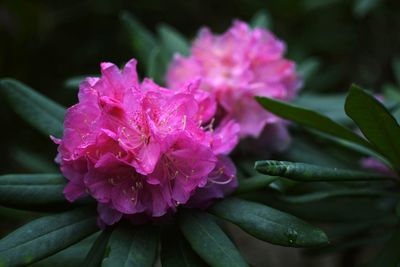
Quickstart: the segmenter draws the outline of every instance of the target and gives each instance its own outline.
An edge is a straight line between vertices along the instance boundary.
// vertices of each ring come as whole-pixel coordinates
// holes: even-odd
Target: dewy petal
[[[149,79],[145,79],[140,85],[138,82],[135,60],[130,60],[122,71],[109,62],[101,64],[102,78],[87,78],[80,86],[79,103],[68,109],[64,125],[64,133],[62,139],[52,139],[59,145],[57,159],[62,172],[69,182],[64,190],[65,196],[71,202],[87,194],[98,202],[99,226],[104,227],[115,223],[123,218],[128,219],[134,223],[142,223],[149,220],[161,221],[175,212],[178,206],[187,203],[197,189],[205,186],[213,178],[218,159],[217,154],[229,152],[237,142],[237,129],[233,122],[221,123],[214,133],[203,127],[202,122],[211,119],[215,114],[217,105],[215,95],[200,89],[201,83],[199,78],[183,83],[178,90],[170,90],[159,86]],[[230,142],[222,143],[227,137]]]

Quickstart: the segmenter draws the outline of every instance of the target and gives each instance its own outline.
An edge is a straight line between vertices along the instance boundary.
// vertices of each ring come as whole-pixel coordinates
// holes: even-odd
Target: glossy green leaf
[[[347,124],[352,121],[346,115],[343,108],[345,102],[346,94],[339,93],[333,94],[324,94],[306,93],[301,95],[296,99],[294,103],[299,106],[305,108],[309,109],[322,114],[337,122],[345,123]]]
[[[179,225],[184,235],[189,242],[194,251],[196,251],[205,262],[214,267],[237,267],[248,266],[233,243],[231,241],[225,234],[218,225],[208,214],[201,212],[189,210],[184,210],[179,217]]]
[[[174,227],[171,227],[164,229],[163,234],[161,253],[161,261],[163,267],[177,267],[175,266],[184,267],[207,267],[206,263],[193,251],[189,244],[184,238],[179,230]]]
[[[242,179],[239,181],[239,185],[235,192],[237,194],[239,194],[249,192],[255,190],[264,188],[273,182],[277,179],[279,178],[271,176],[258,175],[250,178],[246,178]]]
[[[227,220],[237,225],[248,233],[262,240],[279,245],[293,247],[311,247],[323,245],[328,243],[328,238],[322,230],[303,221],[291,215],[269,207],[264,205],[235,198],[228,198],[217,203],[211,207],[210,211],[217,216]]]
[[[272,25],[272,21],[270,15],[264,10],[260,10],[262,11],[257,12],[252,18],[250,22],[251,27],[255,28],[258,27],[266,29],[271,29]]]
[[[400,127],[396,120],[382,104],[371,95],[355,85],[352,85],[350,92],[346,100],[345,107],[346,114],[354,121],[368,140],[375,145],[381,154],[387,157],[390,162],[400,170]]]
[[[47,257],[79,241],[97,231],[96,218],[94,213],[87,209],[81,209],[44,217],[35,220],[24,225],[0,240],[0,266],[17,266],[26,265]]]
[[[102,231],[100,235],[97,238],[90,249],[83,263],[83,266],[88,267],[96,267],[100,266],[104,257],[109,239],[111,235],[113,228],[106,228],[108,229]]]
[[[121,224],[116,227],[113,232],[109,241],[107,251],[108,249],[108,255],[104,258],[101,267],[113,267],[117,266],[122,267],[138,266],[145,267],[152,267],[155,260],[158,246],[158,230],[150,226],[141,226],[123,225]]]
[[[261,173],[268,175],[285,177],[291,179],[304,182],[317,181],[383,181],[387,179],[394,179],[383,175],[364,171],[349,170],[343,169],[324,167],[303,163],[298,163],[282,161],[267,160],[265,161],[257,161],[255,164],[255,169]]]
[[[168,25],[164,24],[158,28],[158,30],[163,48],[164,48],[166,53],[168,53],[168,57],[174,55],[172,54],[178,53],[185,56],[189,54],[189,44],[185,37],[172,27]]]
[[[326,191],[321,191],[303,195],[287,196],[283,197],[284,200],[291,203],[307,203],[315,201],[319,201],[324,199],[338,197],[344,197],[348,196],[353,197],[377,197],[389,195],[387,191],[373,189],[355,188],[344,188],[342,189],[338,189]]]
[[[126,29],[131,42],[132,49],[135,54],[135,57],[139,59],[140,62],[147,62],[148,58],[150,57],[151,53],[156,46],[157,48],[157,41],[154,35],[141,24],[133,15],[128,12],[123,12],[120,17],[122,23]]]
[[[8,207],[18,208],[32,210],[48,210],[53,209],[56,207],[64,207],[68,205],[63,194],[63,190],[66,184],[66,179],[60,174],[10,174],[0,176],[0,205]]]
[[[385,244],[383,248],[369,264],[367,264],[367,267],[398,267],[400,263],[400,255],[399,251],[400,247],[400,229],[397,229],[393,234],[390,240]]]
[[[291,120],[299,124],[322,132],[361,145],[370,149],[375,149],[372,145],[362,138],[347,128],[342,125],[337,123],[331,119],[325,116],[314,111],[296,106],[291,104],[276,100],[267,98],[260,97],[256,97],[257,101],[266,109],[276,115],[286,119]]]
[[[25,120],[34,127],[47,136],[52,135],[59,137],[62,135],[65,109],[60,105],[42,95],[20,82],[12,79],[2,79],[0,82],[0,92],[13,109]]]

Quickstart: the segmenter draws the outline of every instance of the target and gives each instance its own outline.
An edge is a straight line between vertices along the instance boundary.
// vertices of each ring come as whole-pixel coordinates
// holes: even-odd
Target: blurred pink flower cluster
[[[267,124],[282,123],[280,119],[264,110],[255,100],[253,96],[260,96],[273,98],[284,101],[292,100],[296,95],[301,83],[293,62],[284,58],[285,45],[270,32],[260,28],[250,29],[246,23],[237,20],[230,29],[221,35],[213,35],[207,27],[201,30],[191,49],[191,55],[186,57],[176,54],[170,66],[166,77],[168,88],[178,88],[187,81],[195,77],[201,77],[200,89],[207,92],[217,101],[217,117],[222,121],[234,119],[240,126],[240,137],[252,136],[257,138]],[[202,120],[210,119],[207,117]]]
[[[101,78],[88,78],[80,85],[79,102],[67,110],[62,139],[52,138],[59,145],[57,158],[63,174],[69,181],[64,191],[66,198],[70,201],[89,195],[97,201],[100,225],[112,225],[123,217],[136,223],[174,213],[180,205],[196,208],[207,208],[215,199],[222,198],[232,192],[237,186],[236,169],[228,155],[237,144],[240,137],[258,137],[266,125],[282,125],[282,121],[266,111],[254,100],[254,96],[264,96],[289,101],[295,96],[300,84],[293,62],[282,58],[286,46],[267,31],[259,28],[252,30],[243,22],[235,22],[232,28],[222,35],[212,35],[209,30],[203,29],[192,47],[192,55],[188,58],[176,56],[169,69],[167,76],[168,89],[159,86],[148,78],[139,83],[135,60],[130,60],[122,70],[110,63],[101,63]],[[288,136],[284,126],[271,131],[277,134],[269,134],[270,142],[284,143]]]
[[[194,96],[208,94],[198,91],[199,80],[194,80],[183,85],[178,89],[173,91],[160,87],[147,78],[139,85],[136,69],[136,60],[130,60],[122,71],[109,62],[101,64],[102,78],[89,78],[80,85],[79,102],[67,110],[64,126],[64,133],[62,139],[53,139],[59,145],[57,161],[60,163],[62,172],[69,181],[64,191],[66,198],[71,202],[88,194],[97,200],[101,223],[112,224],[120,220],[123,216],[136,222],[153,217],[159,217],[176,210],[179,205],[206,207],[214,198],[219,198],[233,191],[237,184],[234,165],[226,155],[233,149],[237,142],[238,126],[232,122],[228,122],[213,131],[208,131],[201,127],[199,120],[203,113],[198,102]]]

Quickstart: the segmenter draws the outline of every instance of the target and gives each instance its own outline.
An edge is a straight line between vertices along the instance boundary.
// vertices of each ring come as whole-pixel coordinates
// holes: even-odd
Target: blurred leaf
[[[371,11],[377,7],[380,2],[380,0],[354,0],[354,2],[353,11],[356,16],[360,18],[365,16],[366,15]]]
[[[383,88],[384,98],[385,99],[393,100],[397,102],[400,102],[400,89],[399,87],[389,83],[385,84],[384,84]],[[399,67],[399,73],[400,71],[400,66]],[[400,65],[400,61],[399,64]],[[400,76],[400,74],[398,75]],[[398,78],[400,79],[400,77]],[[399,84],[400,86],[400,83]]]
[[[132,47],[135,57],[141,62],[147,63],[148,58],[150,57],[151,53],[156,46],[157,48],[157,41],[154,35],[148,30],[130,13],[125,11],[120,16],[121,21],[123,25],[124,25],[126,29],[131,42]]]
[[[107,255],[103,260],[101,267],[116,267],[114,266],[123,267],[133,266],[148,267],[152,267],[155,260],[158,246],[158,230],[150,226],[143,226],[121,225],[121,224],[116,227],[111,236],[108,246],[109,251]]]
[[[108,242],[111,235],[113,229],[111,228],[107,228],[107,229],[102,231],[91,247],[89,252],[87,254],[85,259],[83,263],[83,266],[88,267],[95,267],[100,266],[105,254]]]
[[[396,81],[398,86],[400,86],[400,57],[396,57],[393,59],[392,66],[392,67],[395,78]],[[379,0],[374,0],[377,1]]]
[[[257,101],[267,110],[275,114],[276,115],[286,119],[291,120],[299,124],[325,133],[333,136],[347,140],[351,142],[356,143],[370,149],[374,149],[374,147],[365,140],[345,127],[337,123],[331,119],[323,115],[308,109],[303,108],[287,103],[267,98],[260,97],[256,97]]]
[[[63,129],[64,114],[65,110],[63,107],[42,95],[20,82],[12,79],[0,79],[0,91],[13,109],[24,119],[34,127],[47,136],[52,135],[59,137],[62,135]]]
[[[0,266],[16,266],[27,265],[49,256],[81,240],[98,230],[96,222],[95,214],[91,213],[89,209],[80,209],[59,214],[43,217],[35,220],[24,225],[0,240]]]
[[[66,207],[69,203],[64,199],[63,190],[66,184],[66,179],[60,174],[10,174],[0,176],[0,204],[9,207],[33,210],[49,210],[60,207]]]
[[[207,266],[199,256],[195,253],[179,231],[179,230],[174,227],[170,227],[163,232],[163,236],[161,254],[161,261],[163,267],[177,267],[175,266],[184,267],[205,267]]]
[[[20,147],[14,147],[12,150],[10,155],[18,165],[20,171],[25,169],[29,172],[40,173],[50,173],[59,172],[59,168],[55,165],[54,161],[50,161],[46,158],[34,152],[24,148]]]
[[[346,114],[355,122],[367,139],[379,149],[378,151],[388,159],[392,164],[398,168],[400,168],[400,127],[396,120],[382,104],[371,95],[367,93],[360,88],[354,85],[352,85],[348,96],[346,100],[345,107]]]
[[[314,94],[306,93],[301,95],[296,99],[294,103],[299,106],[322,114],[330,118],[335,121],[343,123],[348,123],[352,121],[346,116],[343,108],[345,102],[346,94],[342,93],[332,94]]]
[[[97,75],[92,75],[88,74],[86,75],[81,75],[72,77],[66,80],[65,79],[64,85],[66,88],[71,89],[78,90],[80,85],[86,78],[91,77],[97,77]]]
[[[245,178],[239,181],[239,185],[235,192],[235,194],[239,194],[264,188],[279,178],[275,177],[262,175],[260,175],[253,177],[249,178]]]
[[[298,181],[306,182],[317,181],[375,181],[384,181],[388,179],[395,179],[383,175],[364,171],[348,170],[335,168],[323,167],[310,164],[289,162],[283,161],[268,160],[264,161],[257,161],[255,164],[255,169],[259,172],[267,175],[284,177]]]
[[[270,15],[264,10],[260,10],[262,11],[258,11],[251,19],[250,24],[252,28],[256,28],[257,27],[267,29],[272,29],[272,21]]]
[[[220,228],[212,219],[210,216],[205,213],[191,210],[184,210],[179,217],[179,225],[184,235],[191,245],[192,247],[200,256],[204,260],[210,265],[216,267],[231,267],[248,266],[248,265],[241,256],[239,252],[231,241]]]
[[[388,192],[381,190],[372,189],[358,188],[360,189],[354,188],[346,188],[342,189],[336,189],[328,191],[323,191],[302,195],[290,196],[286,196],[282,198],[289,203],[307,203],[315,201],[319,201],[324,199],[338,197],[343,197],[347,196],[354,197],[376,197],[388,195]]]
[[[318,228],[311,225],[291,215],[269,207],[264,205],[234,198],[228,198],[213,205],[210,210],[212,213],[237,225],[248,233],[260,239],[274,244],[291,247],[311,247],[323,245],[328,243],[328,239],[324,232]]]
[[[390,240],[386,243],[384,247],[376,256],[367,266],[368,267],[398,267],[400,263],[400,255],[399,251],[400,245],[400,229],[397,229],[393,234]]]
[[[307,86],[307,81],[311,78],[313,77],[320,67],[321,63],[319,59],[312,57],[310,57],[298,64],[297,68],[298,72],[303,80],[306,84]]]
[[[178,53],[185,56],[189,55],[189,51],[190,49],[189,44],[185,37],[171,26],[164,24],[162,24],[162,25],[158,27],[158,33],[159,33],[162,44],[163,47],[168,54],[168,58],[176,53]]]
[[[163,61],[161,53],[160,48],[156,47],[152,51],[148,59],[148,61],[146,73],[147,77],[149,77],[153,79],[156,83],[162,83],[164,78],[164,71],[165,71],[164,67],[161,62]]]

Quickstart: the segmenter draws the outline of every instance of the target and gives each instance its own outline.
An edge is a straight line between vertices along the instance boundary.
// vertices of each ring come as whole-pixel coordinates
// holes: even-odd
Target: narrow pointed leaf
[[[237,225],[248,233],[260,239],[274,244],[291,247],[309,247],[320,246],[328,243],[327,237],[322,230],[303,221],[294,216],[269,207],[264,205],[235,198],[228,198],[217,203],[211,207],[210,211],[217,216],[227,220]]]
[[[50,210],[59,207],[66,207],[69,203],[64,199],[63,190],[66,184],[66,179],[59,174],[10,174],[0,176],[0,205],[8,207],[32,210]]]
[[[96,223],[96,218],[94,213],[87,209],[80,209],[40,218],[26,224],[0,240],[0,266],[16,266],[27,265],[54,254],[94,233],[98,230]]]
[[[286,201],[290,203],[294,203],[298,204],[302,203],[306,203],[323,200],[325,199],[339,197],[348,197],[346,196],[355,197],[357,196],[362,197],[378,197],[382,196],[391,195],[387,191],[372,189],[368,189],[360,188],[362,189],[352,188],[342,188],[344,189],[339,189],[327,191],[321,191],[303,195],[293,196],[289,196],[282,198]]]
[[[165,50],[170,56],[176,53],[178,53],[185,56],[189,54],[189,44],[185,37],[172,27],[168,25],[164,24],[158,28],[158,30],[161,40],[161,41]]]
[[[175,266],[184,267],[207,267],[206,263],[193,251],[189,244],[184,238],[178,229],[172,227],[165,230],[163,234],[161,254],[161,261],[163,267],[177,267]]]
[[[257,12],[252,18],[250,24],[253,28],[260,27],[258,28],[271,29],[272,25],[272,21],[270,15],[264,10]]]
[[[101,233],[95,241],[89,251],[84,261],[83,266],[88,267],[96,267],[100,266],[105,254],[108,242],[112,232],[112,228],[108,228],[108,229],[102,231]]]
[[[255,164],[255,169],[259,172],[268,175],[275,176],[279,176],[303,182],[318,181],[383,181],[387,179],[395,179],[384,175],[361,171],[341,169],[336,168],[322,167],[310,164],[302,163],[298,163],[282,161],[267,160],[265,161],[257,161]]]
[[[239,253],[235,246],[211,217],[205,213],[196,211],[184,210],[179,218],[179,225],[184,235],[189,242],[193,249],[195,251],[199,254],[201,258],[211,266],[218,267],[237,267],[248,266]]]
[[[0,82],[0,92],[13,109],[25,120],[34,127],[47,136],[52,135],[59,137],[62,136],[64,115],[65,109],[60,105],[42,95],[20,82],[12,79],[2,79]]]
[[[352,85],[350,92],[346,100],[345,107],[346,114],[355,122],[367,139],[379,149],[380,153],[387,157],[390,162],[400,170],[400,127],[396,120],[384,106],[371,95],[355,85]]]
[[[241,179],[239,182],[239,185],[235,192],[237,194],[245,193],[251,191],[264,188],[279,178],[271,176],[269,176],[259,175],[254,177]]]
[[[122,23],[126,29],[131,42],[132,49],[138,59],[142,62],[146,62],[150,55],[153,49],[157,46],[157,42],[155,36],[131,14],[128,12],[123,12],[120,17]]]
[[[291,104],[267,98],[260,97],[256,97],[257,100],[264,108],[278,116],[295,122],[303,126],[311,128],[322,132],[363,146],[370,149],[376,149],[372,145],[362,138],[347,128],[342,125],[337,123],[331,119],[323,115],[308,109],[299,107]]]
[[[159,47],[155,47],[152,51],[148,59],[147,67],[146,71],[147,77],[152,77],[153,80],[158,83],[162,83],[163,82],[163,78],[164,72],[165,71],[164,66],[160,63],[163,59],[162,58],[161,51]]]
[[[113,267],[117,266],[122,267],[138,266],[143,267],[152,267],[155,260],[158,246],[158,231],[150,226],[119,225],[113,232],[108,243],[108,254],[102,261],[102,267]]]

